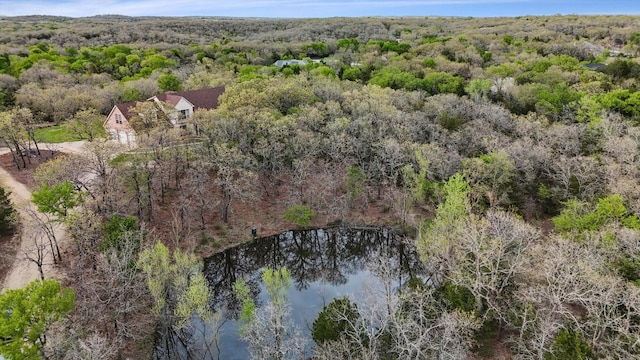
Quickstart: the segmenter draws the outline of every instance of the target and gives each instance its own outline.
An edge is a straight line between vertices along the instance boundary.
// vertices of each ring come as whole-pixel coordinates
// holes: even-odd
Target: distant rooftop
[[[273,65],[277,66],[278,67],[282,67],[288,65],[298,65],[305,66],[307,63],[307,61],[303,60],[292,59],[288,59],[286,60],[277,60]]]

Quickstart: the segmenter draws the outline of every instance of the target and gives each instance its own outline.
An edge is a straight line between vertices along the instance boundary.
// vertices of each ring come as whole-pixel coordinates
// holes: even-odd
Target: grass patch
[[[132,161],[135,157],[135,154],[127,153],[121,153],[109,161],[109,165],[112,166],[117,166],[117,165]]]
[[[68,129],[63,125],[50,126],[52,127],[40,128],[35,130],[35,136],[37,141],[47,143],[57,143],[79,141],[84,140],[76,135],[68,131]]]
[[[36,140],[40,142],[51,143],[71,142],[85,140],[89,139],[89,132],[84,132],[81,137],[77,133],[71,132],[69,126],[66,122],[65,124],[58,125],[40,128],[35,130],[35,134]],[[103,138],[107,136],[101,122],[96,122],[91,124],[90,134],[91,132],[95,138]]]

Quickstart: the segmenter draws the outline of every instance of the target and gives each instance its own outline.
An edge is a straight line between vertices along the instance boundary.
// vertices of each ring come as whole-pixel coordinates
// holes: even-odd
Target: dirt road
[[[7,190],[11,192],[10,198],[19,213],[21,221],[21,242],[12,266],[0,288],[0,292],[6,289],[14,289],[24,287],[31,281],[40,277],[38,267],[33,261],[29,261],[28,257],[37,257],[37,248],[45,244],[43,262],[43,271],[46,278],[56,278],[60,277],[53,264],[53,257],[48,247],[49,241],[36,220],[30,214],[38,214],[37,210],[31,201],[31,193],[24,184],[17,181],[4,169],[0,168],[0,184]],[[70,153],[80,153],[84,141],[74,143],[52,144],[41,144],[41,148]],[[57,223],[54,227],[54,233],[61,249],[65,247],[67,235],[65,229]],[[6,153],[8,149],[0,149],[0,154]]]

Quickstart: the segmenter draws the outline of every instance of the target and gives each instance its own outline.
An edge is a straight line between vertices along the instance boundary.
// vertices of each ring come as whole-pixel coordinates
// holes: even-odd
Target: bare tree
[[[33,246],[28,250],[24,254],[27,260],[35,264],[37,267],[41,280],[44,280],[45,278],[43,267],[47,264],[46,260],[49,253],[47,248],[47,244],[43,240],[43,238],[37,233],[33,234],[31,239]]]
[[[115,358],[117,354],[117,347],[106,338],[96,333],[93,333],[84,338],[77,339],[77,342],[73,343],[70,350],[67,351],[63,360],[74,360],[78,359],[91,360],[109,360]]]

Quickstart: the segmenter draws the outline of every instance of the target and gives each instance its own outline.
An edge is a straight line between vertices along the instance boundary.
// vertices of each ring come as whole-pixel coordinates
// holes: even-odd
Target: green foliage
[[[640,256],[633,256],[626,254],[622,254],[621,257],[614,262],[614,267],[617,271],[618,274],[628,281],[632,282],[640,286]]]
[[[564,329],[557,334],[551,347],[551,350],[545,354],[545,360],[581,360],[593,358],[593,353],[590,346],[583,338],[581,334],[570,329]]]
[[[242,279],[238,279],[233,285],[233,291],[234,295],[242,304],[239,321],[240,319],[239,329],[241,334],[245,331],[247,324],[253,319],[255,315],[256,307],[254,302],[250,296],[250,290],[246,282]]]
[[[0,294],[0,352],[6,359],[17,360],[23,360],[39,359],[46,342],[46,333],[52,324],[65,316],[74,306],[75,296],[72,290],[67,288],[63,289],[57,280],[34,280],[24,288],[14,290],[10,289]]]
[[[352,200],[352,201],[359,196],[364,189],[364,184],[366,176],[363,170],[359,167],[352,165],[347,170],[347,192]]]
[[[559,199],[558,189],[554,187],[551,187],[544,183],[540,183],[538,187],[537,198],[543,210],[546,214],[550,214],[554,215],[559,213],[562,203]]]
[[[443,37],[441,38],[436,35],[426,35],[428,36],[424,36],[420,41],[421,46],[422,45],[424,44],[445,43],[451,39],[450,37]]]
[[[465,88],[465,91],[471,98],[476,100],[488,98],[492,84],[492,81],[489,79],[472,79]]]
[[[272,303],[277,304],[283,304],[286,300],[286,295],[287,291],[291,285],[290,275],[286,267],[282,267],[277,269],[265,268],[262,274],[262,279]]]
[[[176,329],[187,329],[191,332],[199,330],[204,337],[206,327],[216,328],[215,324],[219,319],[218,315],[212,309],[210,305],[211,293],[205,276],[202,270],[202,261],[195,254],[187,253],[177,249],[172,254],[168,248],[158,241],[153,248],[146,249],[139,255],[137,265],[146,276],[148,288],[154,300],[153,310],[159,322],[159,330],[162,336],[174,336]],[[205,347],[209,346],[205,337]],[[199,319],[194,322],[194,315]]]
[[[451,242],[456,232],[465,230],[461,228],[469,217],[469,213],[471,209],[469,198],[470,187],[461,174],[455,174],[442,184],[441,192],[444,200],[439,203],[436,209],[435,218],[420,229],[419,238],[417,242],[418,249],[424,261],[428,263],[430,256],[436,256],[442,252],[448,252],[452,245]]]
[[[182,91],[182,81],[176,76],[172,74],[163,74],[157,79],[159,89],[163,92],[174,91]]]
[[[640,74],[640,64],[634,61],[621,59],[617,59],[612,62],[606,65],[603,71],[606,74],[611,76],[615,80],[625,79],[630,78],[637,78]]]
[[[60,184],[49,186],[44,184],[32,193],[32,200],[40,212],[51,214],[56,217],[58,221],[63,221],[66,216],[67,216],[68,210],[82,203],[82,193],[76,191],[73,185],[69,180]]]
[[[187,292],[192,291],[196,293],[201,293],[203,289],[197,289],[190,290],[190,279],[195,276],[202,274],[202,261],[194,254],[186,253],[178,249],[171,254],[170,250],[161,242],[157,242],[154,247],[146,249],[140,253],[137,265],[146,275],[148,288],[154,300],[154,312],[166,322],[171,322],[171,320],[165,318],[165,314],[166,306],[173,313],[176,309],[183,296],[188,296]],[[180,314],[175,314],[177,321],[183,321],[179,318],[187,312],[183,307]],[[196,305],[198,301],[193,301],[183,300]]]
[[[640,229],[640,221],[636,215],[629,213],[623,203],[622,196],[615,194],[604,198],[600,199],[595,207],[583,202],[574,199],[570,200],[565,203],[565,208],[560,215],[553,218],[552,221],[554,223],[555,229],[563,233],[593,231],[599,230],[606,224],[612,221],[618,221],[623,225],[635,229]]]
[[[360,45],[358,40],[356,39],[358,38],[348,38],[344,39],[338,39],[337,44],[338,48],[345,49],[350,49],[354,51],[358,51]]]
[[[78,111],[74,114],[73,118],[69,120],[64,124],[68,131],[75,136],[81,139],[86,139],[92,142],[96,137],[105,137],[105,131],[103,126],[104,116],[100,114],[94,109],[86,109]]]
[[[426,58],[425,60],[424,58],[423,64],[426,68],[433,69],[435,69],[437,65],[436,60],[432,58]]]
[[[578,107],[576,111],[576,119],[577,121],[591,124],[593,128],[593,126],[599,123],[603,112],[603,107],[600,103],[596,97],[590,96],[583,96],[578,102]]]
[[[362,80],[363,78],[362,70],[358,67],[348,67],[343,69],[342,74],[341,76],[342,80],[346,80],[355,81]]]
[[[423,81],[410,73],[402,71],[396,68],[388,66],[380,70],[373,72],[368,82],[370,84],[374,84],[383,87],[389,87],[393,89],[398,89],[415,90],[423,87]]]
[[[500,322],[495,319],[488,319],[483,322],[481,327],[476,331],[474,338],[476,342],[476,345],[474,349],[475,353],[485,358],[493,358],[495,354],[494,342],[498,331],[500,327]]]
[[[351,302],[347,296],[333,299],[328,305],[323,306],[322,310],[314,321],[311,330],[312,339],[319,344],[323,343],[327,341],[336,340],[340,339],[350,328],[350,323],[354,323],[359,316],[356,304]]]
[[[330,78],[336,78],[337,76],[334,70],[328,66],[319,66],[315,68],[310,72],[310,74],[316,76],[320,76]]]
[[[460,116],[456,115],[452,115],[447,111],[442,111],[438,117],[438,124],[447,130],[452,132],[457,130],[463,125],[467,122],[465,119]]]
[[[444,184],[442,190],[445,198],[444,202],[439,204],[436,210],[436,218],[447,223],[452,223],[467,217],[470,206],[468,196],[470,189],[469,185],[461,174],[455,174],[448,179]]]
[[[427,178],[427,174],[429,167],[429,162],[426,158],[420,151],[416,151],[415,153],[417,165],[418,165],[415,171],[411,165],[404,166],[401,170],[402,177],[404,184],[410,191],[412,200],[421,203],[425,201],[428,195],[430,195],[433,189],[433,183]]]
[[[319,43],[315,43],[302,45],[301,49],[305,52],[307,56],[314,57],[325,57],[331,54],[330,50],[326,43],[322,42],[317,42]]]
[[[123,90],[120,96],[120,99],[124,102],[130,102],[137,101],[141,100],[142,96],[142,92],[139,90],[133,87],[128,87]]]
[[[486,62],[484,63],[491,61],[493,55],[490,51],[486,51],[481,55],[483,62]]]
[[[179,294],[173,315],[178,319],[176,323],[179,329],[185,327],[191,321],[192,316],[196,315],[204,321],[212,321],[216,320],[217,315],[212,309],[210,303],[211,291],[208,285],[206,277],[202,271],[198,271],[188,274],[188,286],[185,291]]]
[[[636,119],[640,119],[640,92],[632,92],[626,89],[618,89],[600,95],[599,100],[600,104],[605,108],[609,110],[614,111],[626,116],[632,117]]]
[[[432,72],[424,76],[424,89],[429,93],[433,95],[443,93],[450,93],[460,95],[464,95],[464,79],[456,75],[453,75],[446,72]]]
[[[562,54],[551,58],[551,62],[555,65],[560,67],[566,71],[573,71],[577,69],[580,65],[578,59],[570,55]]]
[[[13,233],[16,218],[16,212],[9,198],[10,193],[0,186],[0,235],[10,234]]]
[[[295,224],[299,226],[304,227],[308,226],[311,220],[314,216],[314,212],[307,206],[303,205],[296,205],[289,208],[284,212],[283,216],[285,220],[291,223]]]
[[[533,72],[542,73],[546,72],[553,64],[550,60],[545,59],[535,62],[532,68],[531,69]]]
[[[566,84],[562,83],[557,85],[552,89],[543,88],[537,93],[538,101],[536,104],[536,109],[540,112],[548,116],[553,120],[559,120],[563,113],[571,103],[576,102],[582,97],[582,94],[571,90]]]
[[[439,296],[450,310],[460,310],[466,312],[475,312],[477,308],[475,298],[471,292],[467,288],[455,285],[449,281],[446,281],[437,291]]]
[[[393,41],[379,41],[377,43],[380,49],[380,51],[385,52],[395,52],[400,55],[405,53],[409,51],[411,49],[411,45],[407,43],[400,43]]]
[[[119,249],[121,245],[120,241],[125,233],[132,233],[137,230],[137,218],[133,216],[124,216],[115,214],[110,217],[109,222],[103,225],[103,241],[100,247],[101,252],[113,248]]]
[[[472,191],[477,199],[486,201],[490,206],[503,205],[508,205],[512,203],[511,194],[512,194],[517,173],[513,162],[507,153],[501,151],[483,155],[478,158],[467,158],[462,161],[462,172],[469,181]]]

